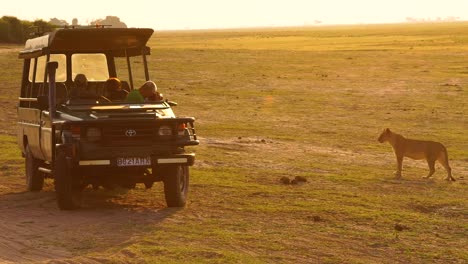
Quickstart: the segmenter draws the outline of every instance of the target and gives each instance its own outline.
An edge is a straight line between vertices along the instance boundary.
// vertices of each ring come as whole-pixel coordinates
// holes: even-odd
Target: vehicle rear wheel
[[[188,197],[189,177],[189,170],[188,166],[176,165],[168,166],[164,169],[164,180],[163,178],[164,185],[164,189],[166,202],[168,207],[184,207],[186,203],[187,195]]]
[[[38,191],[42,190],[44,182],[44,174],[38,170],[40,164],[40,160],[36,159],[33,155],[30,149],[29,145],[27,145],[25,149],[25,160],[26,180],[27,190],[30,191]]]
[[[57,199],[58,207],[62,210],[72,210],[80,207],[81,203],[83,186],[75,179],[74,179],[72,171],[70,167],[71,165],[64,149],[59,147],[56,152],[56,156],[54,168],[55,187]]]

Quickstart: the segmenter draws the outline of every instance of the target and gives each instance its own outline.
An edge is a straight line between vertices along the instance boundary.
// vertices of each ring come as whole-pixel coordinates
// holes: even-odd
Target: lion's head
[[[388,141],[392,134],[392,133],[389,128],[384,129],[383,131],[378,138],[378,141],[381,143]]]

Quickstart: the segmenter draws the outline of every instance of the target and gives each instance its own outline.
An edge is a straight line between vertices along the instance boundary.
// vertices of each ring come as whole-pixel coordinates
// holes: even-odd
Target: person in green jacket
[[[150,101],[160,101],[163,99],[162,94],[158,93],[156,84],[152,81],[146,81],[139,89],[135,89],[130,92],[126,97],[126,101],[132,103],[142,103]]]

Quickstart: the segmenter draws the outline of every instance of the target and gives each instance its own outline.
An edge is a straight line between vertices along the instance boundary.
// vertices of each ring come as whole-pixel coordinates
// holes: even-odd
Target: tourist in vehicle
[[[74,86],[71,91],[70,94],[70,99],[78,99],[76,98],[85,99],[92,99],[96,98],[96,94],[92,92],[89,90],[87,77],[83,74],[77,74],[75,77],[74,82]]]
[[[152,81],[147,81],[138,89],[136,89],[132,91],[127,95],[126,100],[127,102],[134,103],[141,103],[153,101],[161,101],[163,98],[162,94],[158,93],[156,84]]]
[[[105,90],[107,94],[107,98],[112,101],[121,101],[125,100],[128,94],[127,90],[122,89],[122,85],[121,81],[117,78],[115,77],[111,77],[106,81],[105,86]]]

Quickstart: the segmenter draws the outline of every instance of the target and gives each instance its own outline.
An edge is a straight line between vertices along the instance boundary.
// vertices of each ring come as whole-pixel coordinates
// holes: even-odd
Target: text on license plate
[[[126,157],[122,158],[117,158],[117,166],[123,167],[124,166],[144,166],[151,165],[151,157]]]

